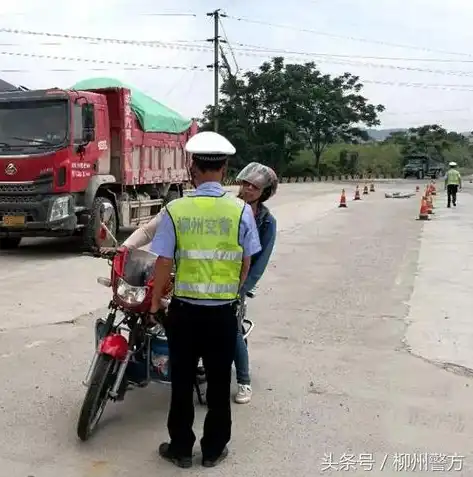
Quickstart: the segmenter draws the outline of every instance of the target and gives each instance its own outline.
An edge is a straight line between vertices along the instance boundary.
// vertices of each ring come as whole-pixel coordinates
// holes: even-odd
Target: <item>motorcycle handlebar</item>
[[[99,249],[89,252],[83,252],[82,255],[86,256],[90,256],[96,258],[112,259],[118,252],[118,250],[116,249]]]

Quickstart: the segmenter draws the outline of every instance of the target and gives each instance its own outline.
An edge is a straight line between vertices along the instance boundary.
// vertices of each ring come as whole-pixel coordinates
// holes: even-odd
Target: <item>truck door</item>
[[[88,184],[90,177],[97,174],[107,174],[110,170],[110,154],[108,116],[105,104],[95,104],[89,103],[89,107],[92,108],[93,120],[93,136],[91,141],[86,144],[83,141],[84,132],[83,123],[83,104],[75,103],[73,106],[73,160],[71,164],[71,179],[72,191],[81,191],[85,190]]]

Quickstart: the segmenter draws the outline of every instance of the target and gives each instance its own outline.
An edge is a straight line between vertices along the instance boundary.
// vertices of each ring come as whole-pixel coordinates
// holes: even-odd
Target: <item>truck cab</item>
[[[111,202],[115,211],[111,230],[115,232],[119,226],[137,226],[154,216],[167,198],[182,197],[182,186],[187,180],[187,159],[184,149],[185,143],[195,129],[176,134],[143,131],[131,106],[131,92],[125,88],[112,88],[100,91],[80,91],[55,89],[0,93],[0,248],[15,248],[23,237],[56,237],[83,234],[86,249],[97,245],[99,229],[98,210],[103,202]]]
[[[412,153],[404,157],[404,161],[403,174],[404,178],[415,177],[418,179],[424,179],[426,176],[435,179],[444,173],[444,164],[438,161],[433,160],[428,154],[416,154]]]

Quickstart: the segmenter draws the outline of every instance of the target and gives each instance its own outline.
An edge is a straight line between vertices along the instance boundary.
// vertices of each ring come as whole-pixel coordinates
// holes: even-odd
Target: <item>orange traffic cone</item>
[[[363,195],[367,195],[369,194],[368,190],[368,186],[365,184],[363,191]]]
[[[374,183],[371,183],[370,188],[370,192],[375,192],[375,188]]]
[[[437,195],[435,181],[432,181],[430,191],[432,196],[433,195]]]
[[[429,194],[426,196],[426,200],[428,209],[428,214],[431,214],[435,213],[433,211],[434,206],[433,205],[433,200],[431,194]]]
[[[358,184],[356,187],[354,200],[361,200],[360,192]]]
[[[339,206],[339,208],[347,208],[346,198],[345,191],[346,190],[342,189]]]
[[[427,197],[423,196],[421,201],[421,205],[420,209],[419,216],[418,220],[430,220],[426,198]]]

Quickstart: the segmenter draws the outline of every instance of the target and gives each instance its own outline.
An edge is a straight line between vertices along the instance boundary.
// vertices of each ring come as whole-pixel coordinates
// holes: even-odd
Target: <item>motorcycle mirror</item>
[[[114,210],[112,205],[108,203],[105,203],[101,205],[100,214],[101,222],[103,222],[108,223],[110,220],[113,214]]]

